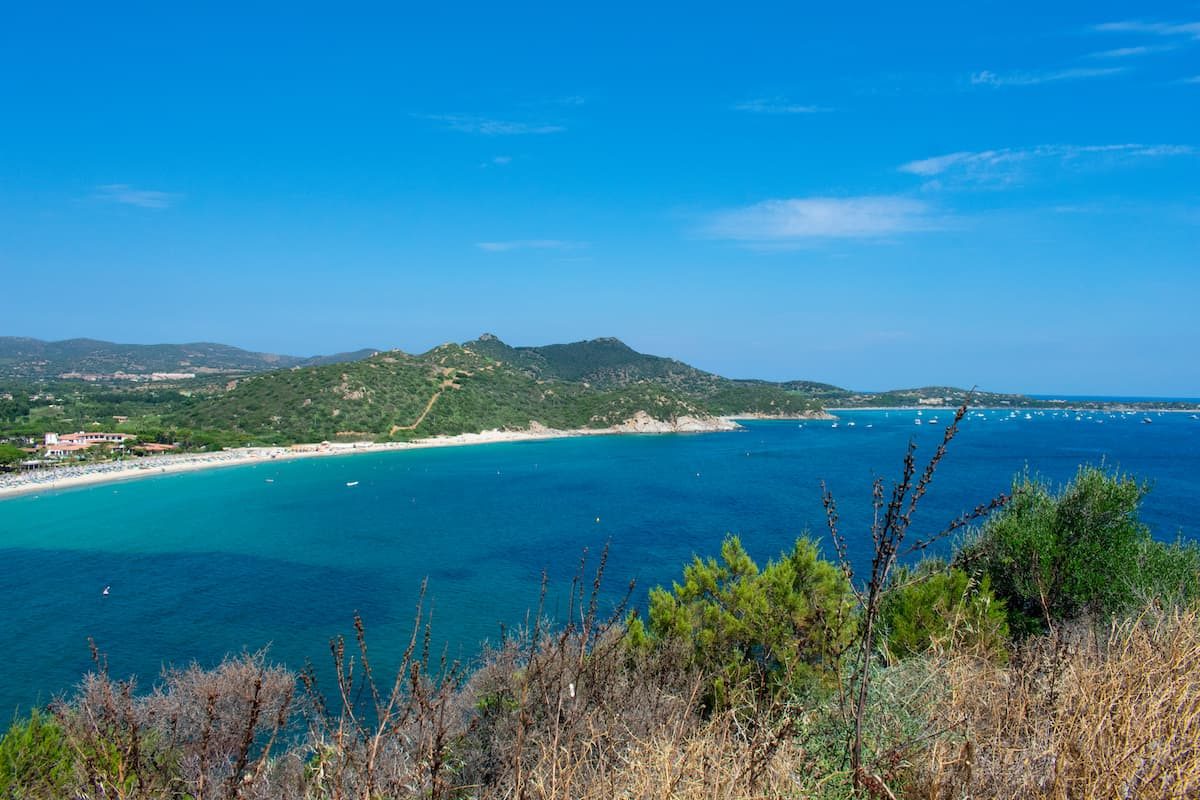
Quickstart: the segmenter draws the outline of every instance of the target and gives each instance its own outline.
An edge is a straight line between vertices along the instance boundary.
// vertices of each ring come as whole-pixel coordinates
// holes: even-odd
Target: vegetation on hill
[[[944,449],[922,471],[910,454],[899,483],[872,487],[879,516],[869,533],[875,549],[869,578],[853,576],[832,497],[825,495],[837,560],[825,560],[809,538],[760,570],[735,539],[726,540],[719,559],[696,559],[672,588],[651,591],[648,618],[626,614],[622,603],[605,615],[599,593],[606,557],[591,575],[581,566],[561,621],[549,621],[540,607],[526,626],[485,652],[473,672],[430,658],[428,620],[418,606],[409,646],[392,672],[371,659],[364,620],[355,617],[353,637],[330,642],[336,682],[322,691],[311,669],[295,674],[254,653],[231,657],[215,669],[169,668],[149,694],[109,675],[101,655],[73,695],[15,722],[0,740],[0,797],[410,798],[520,797],[561,798],[664,797],[948,798],[1195,797],[1200,791],[1200,610],[1200,550],[1151,540],[1136,513],[1145,487],[1124,475],[1089,467],[1059,490],[1019,475],[1013,493],[951,523],[945,534],[993,511],[948,560],[895,565],[898,553],[923,551],[932,541],[906,539],[907,529]],[[1029,626],[1033,607],[1047,619],[1044,627]]]
[[[30,447],[47,431],[115,428],[151,441],[206,448],[226,444],[277,444],[345,438],[383,440],[475,432],[495,428],[524,429],[535,423],[557,429],[602,428],[626,421],[641,412],[657,420],[712,416],[803,417],[822,413],[823,407],[901,406],[962,403],[969,392],[943,386],[860,394],[828,384],[800,381],[731,380],[674,360],[640,353],[614,338],[538,347],[511,347],[488,333],[463,345],[444,345],[422,354],[362,351],[308,359],[252,353],[220,345],[115,345],[86,339],[51,343],[28,339],[0,339],[0,442]],[[201,373],[195,378],[136,382],[58,378],[60,374],[116,371],[189,370]],[[1035,401],[1020,396],[975,392],[973,403],[998,406],[1061,406],[1054,401]]]
[[[120,344],[84,338],[50,342],[24,337],[0,337],[0,379],[57,379],[65,375],[112,376],[118,373],[145,375],[152,373],[179,373],[216,374],[257,372],[288,367],[356,360],[375,352],[370,350],[309,358],[253,352],[223,344],[205,343],[141,345],[137,344]]]
[[[182,425],[238,431],[263,441],[305,441],[351,437],[375,439],[406,438],[503,428],[526,429],[533,421],[552,428],[601,428],[622,422],[641,410],[658,419],[705,413],[703,408],[656,384],[639,384],[612,390],[593,389],[578,383],[535,379],[524,371],[456,345],[444,345],[419,356],[388,351],[356,363],[280,371],[238,380],[229,390],[201,397],[181,408],[174,418]]]
[[[280,443],[351,438],[382,440],[458,434],[499,428],[526,429],[533,423],[556,429],[603,428],[622,423],[641,411],[658,420],[740,413],[794,415],[814,412],[819,407],[807,398],[769,384],[730,381],[666,359],[639,355],[614,339],[545,348],[510,348],[491,336],[464,345],[443,345],[418,356],[390,350],[355,362],[281,370],[209,384],[184,397],[177,390],[170,410],[144,422],[132,418],[128,424],[139,432],[147,427],[230,432],[253,442]]]
[[[489,333],[475,340],[465,343],[463,347],[495,360],[515,366],[536,378],[586,383],[599,388],[619,388],[633,383],[649,381],[690,390],[723,379],[673,359],[639,353],[616,338],[602,338],[565,344],[558,344],[536,347],[511,347]]]
[[[677,360],[639,353],[614,337],[538,347],[510,347],[491,334],[485,334],[478,339],[465,344],[464,348],[518,368],[536,379],[581,383],[588,387],[611,391],[649,384],[663,387],[690,401],[705,412],[716,415],[751,414],[774,416],[793,416],[820,411],[821,404],[810,395],[771,382],[733,380],[700,370]]]

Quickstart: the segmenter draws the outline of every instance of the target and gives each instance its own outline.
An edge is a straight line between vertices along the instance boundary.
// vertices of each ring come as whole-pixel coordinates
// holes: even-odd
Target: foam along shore
[[[710,432],[735,430],[741,427],[731,419],[682,417],[672,421],[657,420],[639,411],[634,417],[611,427],[562,430],[547,428],[534,421],[526,430],[493,430],[393,443],[359,442],[340,442],[283,446],[234,448],[212,453],[191,453],[148,456],[132,459],[55,467],[43,470],[0,475],[0,498],[117,481],[216,468],[296,459],[443,447],[538,440],[595,435]]]

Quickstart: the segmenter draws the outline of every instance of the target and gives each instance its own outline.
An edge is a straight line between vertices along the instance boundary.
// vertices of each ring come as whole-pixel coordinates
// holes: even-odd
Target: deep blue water
[[[838,429],[827,422],[750,422],[742,433],[597,437],[314,459],[167,476],[0,501],[0,715],[47,700],[73,684],[90,665],[87,637],[95,637],[117,675],[139,674],[147,685],[167,662],[215,663],[226,653],[270,645],[273,658],[299,668],[308,657],[321,668],[328,660],[328,637],[350,631],[353,612],[363,613],[373,651],[387,661],[407,639],[420,582],[428,577],[436,639],[467,660],[504,625],[519,624],[537,600],[541,572],[549,571],[551,611],[561,610],[566,586],[585,547],[594,555],[611,540],[607,600],[619,597],[630,579],[638,580],[637,601],[651,585],[672,581],[692,554],[714,554],[727,531],[740,534],[752,555],[763,560],[784,550],[803,530],[825,533],[818,481],[825,478],[839,499],[843,529],[860,563],[866,558],[871,478],[897,476],[906,443],[915,437],[921,456],[929,456],[951,414],[926,410],[923,419],[940,416],[941,426],[915,425],[913,411],[842,412]],[[1155,483],[1142,514],[1159,537],[1200,536],[1192,511],[1200,498],[1200,421],[1186,414],[1120,417],[1098,413],[1007,418],[1008,412],[994,411],[965,423],[915,520],[927,532],[1008,487],[1014,474],[1027,467],[1057,482],[1069,479],[1080,463],[1102,461]]]

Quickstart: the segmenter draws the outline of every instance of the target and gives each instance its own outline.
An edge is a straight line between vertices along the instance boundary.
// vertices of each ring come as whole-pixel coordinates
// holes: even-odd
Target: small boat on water
[[[831,428],[837,428],[839,427],[839,423],[835,422],[833,424],[832,422]]]
[[[1151,418],[1147,417],[1143,417],[1143,421],[1142,419],[1143,424],[1152,424],[1153,420]]]
[[[360,481],[351,481],[344,484],[348,487],[353,487],[358,485]]]
[[[914,420],[914,424],[919,425],[923,424],[922,423],[922,419],[918,418]]]

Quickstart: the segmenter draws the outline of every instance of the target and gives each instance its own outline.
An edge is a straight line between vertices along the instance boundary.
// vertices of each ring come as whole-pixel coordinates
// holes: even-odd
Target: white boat
[[[358,485],[360,481],[352,481],[345,484],[348,487],[353,487]]]
[[[922,423],[922,420],[919,418],[914,420],[914,424],[919,425],[923,424]]]
[[[851,421],[847,423],[848,428],[849,427],[855,427],[856,425],[857,424],[853,421]]]
[[[839,426],[840,425],[836,422],[834,422],[833,424],[832,422],[831,428],[838,428]]]

